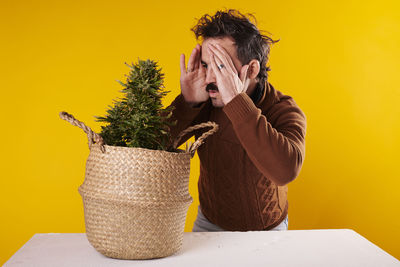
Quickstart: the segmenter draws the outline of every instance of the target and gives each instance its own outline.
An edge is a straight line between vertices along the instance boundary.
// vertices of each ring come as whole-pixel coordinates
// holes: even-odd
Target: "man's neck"
[[[253,100],[254,104],[258,104],[257,103],[261,98],[263,94],[264,87],[262,87],[261,88],[260,83],[257,83],[253,90],[252,91],[249,95],[252,100]]]
[[[258,86],[258,82],[254,80],[252,81],[251,81],[246,91],[246,94],[250,96],[252,95],[255,90],[256,90]]]

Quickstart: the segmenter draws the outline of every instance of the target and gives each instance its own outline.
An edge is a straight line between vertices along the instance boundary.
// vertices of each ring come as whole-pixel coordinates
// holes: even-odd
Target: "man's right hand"
[[[185,100],[189,105],[193,107],[204,101],[208,100],[209,96],[208,92],[206,90],[206,72],[205,68],[201,64],[201,48],[198,43],[193,50],[189,59],[188,65],[188,69],[186,69],[185,62],[185,55],[181,54],[180,58],[180,62],[181,76],[180,78],[181,92]]]

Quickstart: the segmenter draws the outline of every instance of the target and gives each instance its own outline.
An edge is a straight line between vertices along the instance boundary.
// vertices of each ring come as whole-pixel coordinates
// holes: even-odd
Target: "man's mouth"
[[[212,94],[214,94],[218,92],[218,87],[216,85],[212,84],[208,84],[206,87],[206,91]]]

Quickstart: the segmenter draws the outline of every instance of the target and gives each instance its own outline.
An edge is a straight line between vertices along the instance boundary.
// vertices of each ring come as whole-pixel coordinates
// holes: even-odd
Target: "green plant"
[[[170,138],[169,126],[173,125],[177,121],[169,122],[172,115],[172,107],[164,108],[161,102],[162,98],[170,91],[164,91],[163,81],[164,75],[161,71],[156,62],[149,60],[144,61],[139,59],[137,65],[124,63],[131,68],[126,83],[118,82],[125,87],[120,91],[126,95],[124,97],[114,101],[114,106],[109,106],[106,117],[96,116],[98,122],[105,122],[109,124],[101,127],[100,134],[106,144],[115,146],[138,147],[159,150],[168,150]]]

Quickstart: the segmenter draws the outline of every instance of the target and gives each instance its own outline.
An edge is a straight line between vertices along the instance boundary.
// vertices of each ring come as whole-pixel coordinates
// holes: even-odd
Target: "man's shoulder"
[[[263,113],[276,114],[276,115],[289,112],[296,112],[300,114],[305,117],[304,113],[291,95],[286,94],[281,91],[276,89],[273,85],[269,83],[269,85],[266,89],[265,96],[260,104],[260,107]]]
[[[274,100],[273,103],[273,105],[279,104],[285,102],[296,104],[292,96],[289,95],[282,92],[283,91],[278,90],[271,84],[270,83],[268,87],[266,93]],[[267,94],[266,97],[268,97]]]

